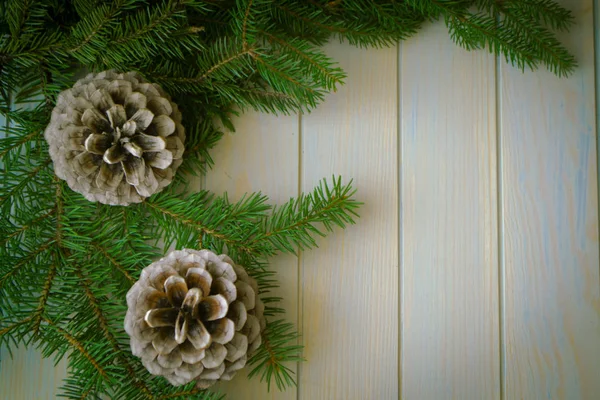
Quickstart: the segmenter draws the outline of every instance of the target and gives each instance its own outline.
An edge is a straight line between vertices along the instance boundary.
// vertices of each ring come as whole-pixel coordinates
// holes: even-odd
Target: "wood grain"
[[[204,187],[219,195],[226,192],[231,202],[240,199],[244,194],[259,191],[268,196],[271,204],[281,204],[298,195],[299,121],[298,116],[279,117],[255,112],[247,112],[234,121],[237,132],[233,134],[227,133],[211,154],[216,165],[207,174]],[[284,297],[280,305],[286,310],[286,319],[294,324],[298,324],[298,257],[280,254],[270,260],[271,267],[278,272],[277,278],[281,285],[273,295]],[[256,377],[250,380],[245,379],[250,368],[244,368],[232,381],[215,386],[215,390],[221,390],[232,399],[248,400],[261,399],[296,399],[296,388],[290,388],[280,393],[273,383],[271,393],[267,392],[267,384]],[[295,371],[297,365],[288,365]]]
[[[402,317],[402,398],[409,400],[436,399],[499,399],[499,375],[498,261],[494,58],[485,52],[467,52],[452,43],[443,24],[425,27],[422,33],[402,44],[400,69],[401,149],[401,219]]]
[[[327,53],[341,64],[348,75],[347,84],[311,113],[302,117],[302,190],[309,191],[323,178],[340,175],[347,181],[354,179],[359,199],[366,203],[360,210],[361,217],[357,225],[319,241],[321,248],[304,253],[302,263],[302,320],[306,362],[300,366],[300,399],[393,399],[398,397],[398,250],[397,151],[397,52],[395,48],[362,50],[344,45],[331,45],[326,48]]]
[[[12,360],[6,348],[0,348],[0,399],[13,400],[55,400],[61,392],[59,388],[62,384],[62,380],[67,376],[66,370],[67,366],[67,362],[64,358],[59,364],[55,366],[52,360],[42,358],[41,353],[34,349],[30,349],[20,346],[13,350],[13,356]]]
[[[506,399],[598,399],[600,388],[600,298],[598,236],[597,163],[596,157],[592,7],[592,0],[570,0],[561,2],[575,13],[576,23],[570,34],[563,36],[564,42],[575,54],[580,65],[569,79],[560,79],[545,71],[524,74],[510,66],[501,65],[502,182],[504,197],[505,296],[506,374]]]

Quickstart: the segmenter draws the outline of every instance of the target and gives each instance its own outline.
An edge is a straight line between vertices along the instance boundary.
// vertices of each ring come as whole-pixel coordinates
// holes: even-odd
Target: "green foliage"
[[[285,362],[295,361],[300,362],[304,360],[299,356],[302,347],[295,344],[299,337],[292,324],[284,322],[285,321],[280,319],[275,321],[270,322],[263,335],[264,343],[256,354],[249,362],[250,367],[256,366],[252,369],[248,375],[250,379],[256,375],[261,374],[261,380],[266,380],[269,389],[274,377],[276,386],[281,390],[285,388],[296,384],[293,371],[285,365]]]
[[[283,318],[278,298],[271,293],[277,285],[275,269],[268,265],[269,258],[281,252],[294,253],[315,247],[317,238],[354,222],[358,207],[352,186],[336,178],[275,208],[262,193],[252,193],[235,203],[206,191],[188,193],[189,176],[199,174],[213,164],[209,153],[223,135],[220,125],[233,131],[232,117],[246,109],[285,114],[312,110],[344,81],[346,75],[319,47],[333,38],[358,46],[390,46],[415,34],[425,23],[442,18],[455,42],[469,50],[486,48],[522,68],[544,66],[558,75],[568,75],[576,62],[553,33],[568,29],[574,21],[570,12],[551,0],[210,0],[0,0],[0,201],[0,343],[10,350],[19,342],[38,347],[46,357],[68,358],[69,377],[64,382],[62,395],[68,398],[161,399],[217,399],[220,395],[187,387],[173,387],[164,379],[151,376],[129,350],[128,338],[124,331],[125,294],[138,277],[140,270],[172,247],[206,248],[230,254],[258,280],[268,322],[260,349],[250,361],[251,374],[282,389],[295,383],[288,364],[302,360],[296,329]],[[166,89],[181,109],[187,134],[185,159],[171,187],[142,203],[126,207],[111,207],[88,202],[55,177],[43,134],[57,95],[87,71],[99,71],[111,68],[121,71],[135,70]]]

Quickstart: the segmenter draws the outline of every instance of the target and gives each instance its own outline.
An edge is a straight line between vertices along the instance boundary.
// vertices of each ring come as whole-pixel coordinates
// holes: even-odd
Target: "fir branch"
[[[62,194],[63,188],[63,182],[55,175],[53,175],[53,182],[55,186],[55,200],[56,220],[55,239],[57,244],[61,247],[62,241],[62,230],[63,226],[62,222],[63,210],[63,198]]]
[[[33,318],[31,315],[27,317],[4,328],[0,329],[0,339],[1,339],[7,335],[7,334],[21,326],[24,325],[28,324]]]
[[[22,37],[34,32],[38,32],[43,29],[44,23],[47,13],[47,5],[35,0],[5,0],[6,2],[5,19],[8,25],[11,37],[21,39]]]
[[[22,180],[15,185],[9,188],[9,190],[5,192],[3,196],[0,196],[0,207],[13,197],[34,180],[39,173],[43,170],[51,163],[51,159],[48,158],[35,168],[27,173]]]
[[[108,376],[104,369],[101,367],[99,362],[93,358],[90,354],[84,347],[75,337],[71,335],[65,330],[57,325],[49,319],[44,317],[43,320],[45,322],[51,327],[63,336],[71,346],[71,347],[85,357],[89,362],[102,377],[106,379],[108,378]]]
[[[91,385],[79,398],[79,400],[83,400],[88,398],[89,394],[92,392],[93,388]]]
[[[193,80],[184,81],[188,83],[193,82],[199,82],[203,81],[207,79],[218,70],[222,69],[231,63],[247,55],[251,55],[254,50],[253,48],[246,48],[241,51],[236,53],[225,59],[219,62],[210,68],[197,78]]]
[[[34,260],[37,256],[51,247],[55,243],[55,239],[51,238],[42,243],[37,249],[27,254],[27,256],[21,258],[19,262],[18,262],[3,275],[0,278],[0,289],[2,289],[6,281],[18,272],[20,268]]]
[[[39,222],[45,220],[50,217],[55,213],[56,209],[52,209],[41,216],[35,218],[9,234],[7,234],[4,238],[0,239],[0,246],[2,246],[8,242],[9,240],[33,227]]]
[[[41,292],[37,308],[32,315],[33,323],[33,334],[38,335],[41,323],[48,301],[52,284],[56,276],[59,261],[55,255],[54,261],[50,266],[48,274]]]
[[[79,17],[84,18],[89,14],[90,10],[94,10],[94,9],[98,8],[99,4],[98,3],[102,0],[72,0],[73,6]]]
[[[258,30],[260,34],[266,37],[269,42],[274,43],[282,47],[287,49],[293,53],[301,60],[310,66],[306,71],[312,71],[313,77],[319,77],[320,84],[330,90],[335,90],[337,84],[343,84],[343,80],[346,76],[344,72],[339,68],[334,69],[328,68],[331,62],[323,53],[317,51],[309,46],[308,43],[304,43],[294,38],[285,39],[281,37],[263,30]]]
[[[295,96],[291,94],[281,93],[271,89],[266,85],[253,87],[244,87],[239,85],[218,83],[212,86],[225,102],[235,101],[240,109],[243,111],[249,108],[262,112],[268,112],[276,115],[280,113],[288,115],[304,108],[302,102]]]
[[[0,36],[0,59],[1,63],[6,65],[12,63],[21,69],[26,70],[34,67],[41,62],[45,60],[51,62],[59,55],[55,52],[60,46],[63,38],[61,31],[54,31],[48,32],[42,31],[29,35],[24,41],[14,37]]]
[[[179,399],[188,399],[190,395],[191,396],[194,396],[200,394],[205,394],[207,390],[203,389],[191,389],[193,390],[188,390],[172,393],[159,397],[158,396],[158,400]],[[225,396],[221,396],[217,397],[211,397],[211,400],[219,400],[225,398]]]
[[[197,233],[196,240],[199,240],[206,235],[223,242],[227,245],[234,247],[240,251],[250,254],[255,254],[255,250],[245,245],[243,240],[240,240],[220,232],[216,229],[211,229],[200,222],[200,221],[185,217],[185,216],[171,210],[166,207],[156,204],[150,201],[146,201],[144,204],[168,217],[178,223],[190,228]]]
[[[14,37],[18,37],[27,19],[27,15],[29,10],[31,6],[32,0],[7,0],[6,19],[7,23],[8,22],[11,33]]]
[[[317,94],[317,90],[300,82],[293,77],[292,74],[287,74],[280,68],[278,68],[269,63],[264,59],[256,52],[252,51],[250,54],[251,56],[267,69],[281,78],[289,82],[294,86],[300,89],[300,90],[304,89],[312,94]],[[267,76],[270,77],[270,74],[264,74],[263,77]],[[276,80],[270,80],[272,85]],[[283,88],[283,85],[279,86]]]
[[[295,34],[307,40],[312,40],[317,44],[322,45],[326,38],[333,36],[347,40],[349,44],[365,47],[391,46],[396,44],[398,40],[404,39],[417,30],[423,18],[409,9],[403,9],[413,18],[405,18],[400,16],[394,25],[385,25],[380,23],[376,16],[373,16],[374,6],[365,7],[360,13],[355,11],[337,13],[331,11],[336,8],[319,5],[314,3],[308,4],[291,0],[285,0],[280,2],[276,2],[274,6],[280,15],[278,19],[278,25],[283,28],[287,25],[292,29]],[[313,31],[311,36],[307,37],[300,34],[307,27]],[[297,21],[301,22],[301,26],[294,27]],[[398,20],[404,23],[397,24]]]
[[[242,24],[242,48],[244,51],[248,51],[248,47],[247,34],[250,11],[253,4],[253,0],[249,0],[246,7]]]
[[[548,25],[553,29],[564,31],[569,29],[574,24],[574,17],[570,11],[559,4],[552,0],[508,0],[500,1],[496,0],[494,2],[498,9],[506,13],[518,14],[531,21]]]
[[[186,15],[184,6],[187,2],[183,0],[166,0],[160,5],[152,8],[148,7],[130,16],[126,17],[122,24],[117,27],[99,56],[100,65],[120,69],[123,64],[137,64],[142,59],[148,59],[152,57],[165,57],[181,60],[195,51],[200,51],[204,49],[204,45],[197,33],[203,29],[186,26]]]
[[[297,362],[305,361],[301,356],[302,346],[296,344],[300,336],[293,329],[293,325],[282,320],[276,320],[278,321],[268,322],[262,337],[262,344],[258,351],[251,359],[248,364],[251,366],[256,365],[248,374],[249,379],[261,373],[260,381],[266,381],[269,390],[274,377],[276,386],[280,390],[284,390],[288,387],[296,385],[293,375],[293,371],[284,365],[284,363]]]
[[[69,48],[67,51],[71,53],[77,53],[91,42],[105,26],[111,23],[125,3],[124,1],[115,1],[110,5],[103,5],[99,8],[93,9],[92,13],[89,17],[82,20],[73,28],[72,32],[71,41],[75,43],[73,47]],[[91,25],[90,21],[94,21]]]
[[[264,233],[254,238],[250,245],[265,241],[279,251],[295,253],[299,250],[303,250],[318,246],[313,235],[326,236],[324,231],[331,232],[334,225],[345,228],[347,224],[354,224],[354,218],[359,216],[356,211],[362,203],[358,202],[353,198],[355,191],[352,187],[352,182],[342,186],[341,177],[332,179],[332,187],[324,180],[309,194],[303,194],[278,208],[275,208],[271,216],[264,221]],[[325,230],[317,228],[316,224],[322,224]]]
[[[340,27],[333,25],[334,26],[321,22],[320,22],[315,19],[307,17],[304,17],[302,12],[295,10],[291,8],[292,4],[286,4],[288,5],[277,4],[276,6],[277,8],[295,19],[300,20],[309,25],[311,25],[323,30],[333,33],[343,34],[348,32],[347,28]],[[314,13],[311,17],[315,17]]]
[[[575,68],[576,64],[575,60],[554,36],[552,33],[539,24],[540,17],[529,13],[523,13],[524,9],[519,6],[514,6],[515,3],[509,2],[506,6],[500,2],[496,10],[502,13],[502,18],[501,25],[498,29],[514,32],[521,35],[527,44],[526,48],[531,49],[534,56],[534,60],[538,60],[543,63],[554,73],[559,76],[567,76]],[[562,18],[554,16],[547,16],[555,24],[567,27],[571,22],[571,17],[569,11],[563,10]]]
[[[127,270],[124,266],[119,263],[115,258],[108,253],[107,249],[96,243],[92,242],[91,246],[99,251],[126,279],[133,285],[136,281]]]
[[[23,137],[18,140],[12,144],[8,146],[7,146],[1,151],[0,152],[0,159],[4,158],[10,151],[15,150],[28,143],[33,139],[41,134],[41,131],[34,131]]]
[[[99,300],[95,296],[90,288],[91,284],[87,277],[84,276],[83,272],[79,266],[76,266],[75,271],[82,285],[85,294],[90,304],[98,322],[100,328],[105,338],[110,344],[119,360],[124,366],[134,386],[138,387],[145,395],[146,398],[153,399],[154,397],[149,389],[144,382],[138,379],[131,365],[123,353],[118,342],[112,333],[109,326],[107,318],[104,314],[101,309]]]
[[[52,97],[49,92],[49,86],[52,82],[52,75],[48,69],[44,62],[41,62],[38,67],[40,77],[40,81],[41,91],[44,97],[45,101],[45,106],[48,110],[52,110],[54,106],[54,102]]]
[[[134,29],[125,29],[123,32],[116,35],[111,40],[112,46],[116,46],[136,41],[143,37],[149,33],[154,33],[155,29],[159,26],[170,20],[178,11],[182,10],[182,5],[180,0],[170,0],[162,7],[156,10],[154,14],[150,14],[145,10],[130,18],[123,24],[127,27],[131,26]]]
[[[231,75],[231,71],[237,71],[234,73],[239,74],[236,68],[247,67],[247,61],[243,59],[250,55],[254,49],[250,48],[246,50],[239,48],[235,40],[230,41],[224,38],[224,39],[214,44],[207,50],[205,54],[200,55],[198,62],[198,69],[193,69],[193,76],[182,75],[170,73],[168,74],[153,73],[153,80],[162,84],[178,92],[195,92],[206,88],[207,81],[214,80],[228,79]],[[166,64],[167,69],[172,67],[168,64]]]
[[[293,63],[282,54],[278,57],[269,56],[268,54],[252,51],[251,56],[258,62],[257,69],[264,81],[277,92],[288,94],[298,98],[302,98],[307,105],[306,109],[313,108],[324,98],[325,91],[314,81],[304,75],[303,68]]]

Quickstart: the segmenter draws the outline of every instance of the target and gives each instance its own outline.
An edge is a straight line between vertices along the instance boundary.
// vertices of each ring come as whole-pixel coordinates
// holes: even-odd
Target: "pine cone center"
[[[95,108],[87,109],[82,116],[82,121],[92,132],[85,141],[85,147],[88,152],[95,154],[102,155],[104,162],[111,165],[121,163],[126,174],[130,169],[127,164],[136,164],[135,158],[140,159],[145,152],[158,152],[166,149],[166,141],[163,137],[146,132],[154,118],[154,114],[146,108],[141,108],[132,113],[129,109],[130,115],[129,119],[125,108],[121,104],[116,104],[106,111],[107,118]]]
[[[167,278],[164,283],[164,293],[157,302],[156,307],[152,307],[146,314],[144,319],[151,328],[170,328],[171,334],[177,344],[182,344],[188,340],[198,350],[207,348],[211,342],[211,335],[224,328],[220,325],[229,323],[225,317],[228,311],[228,301],[222,294],[210,295],[212,277],[205,270],[197,268],[191,268],[188,272],[185,279],[178,275],[173,275]]]

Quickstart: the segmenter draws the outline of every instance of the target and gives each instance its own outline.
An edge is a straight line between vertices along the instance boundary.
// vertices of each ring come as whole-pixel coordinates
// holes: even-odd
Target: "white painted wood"
[[[236,134],[227,133],[211,154],[216,165],[207,174],[204,187],[219,195],[226,192],[230,201],[237,201],[245,194],[259,191],[268,196],[271,204],[282,204],[298,194],[299,116],[283,116],[279,117],[255,112],[248,112],[234,120]],[[285,298],[280,305],[287,310],[286,319],[297,325],[298,321],[298,258],[290,255],[279,255],[270,260],[271,267],[278,272],[277,278],[281,285],[273,295]],[[278,391],[274,381],[269,394],[266,382],[261,382],[258,376],[249,381],[245,379],[250,368],[245,368],[230,382],[217,385],[214,389],[221,390],[229,395],[231,399],[249,400],[258,399],[296,399],[296,388],[290,388],[283,392]],[[288,365],[295,371],[296,365]]]
[[[62,385],[62,381],[67,375],[66,371],[67,360],[63,359],[56,367],[51,359],[44,359],[39,351],[21,346],[13,350],[13,356],[12,360],[6,348],[0,348],[0,399],[13,400],[52,400],[57,399]]]
[[[302,314],[303,337],[307,362],[300,365],[300,399],[394,399],[398,396],[398,257],[397,138],[397,48],[361,50],[354,47],[331,44],[325,49],[348,73],[347,84],[310,114],[302,116],[302,190],[309,191],[323,178],[340,175],[347,181],[354,179],[359,199],[366,203],[360,210],[361,218],[357,225],[319,241],[321,248],[304,252],[301,266]]]
[[[577,25],[568,35],[564,35],[564,42],[576,55],[580,66],[569,79],[559,79],[545,71],[524,74],[511,67],[501,64],[501,113],[503,166],[502,170],[505,264],[506,399],[598,399],[600,392],[600,291],[599,267],[596,133],[594,87],[592,0],[569,0],[561,2],[575,12]]]
[[[498,280],[495,96],[494,79],[494,58],[487,53],[463,51],[452,43],[443,24],[425,27],[422,33],[402,44],[400,69],[401,151],[401,209],[402,333],[402,398],[407,400],[440,399],[482,400],[499,399]]]

